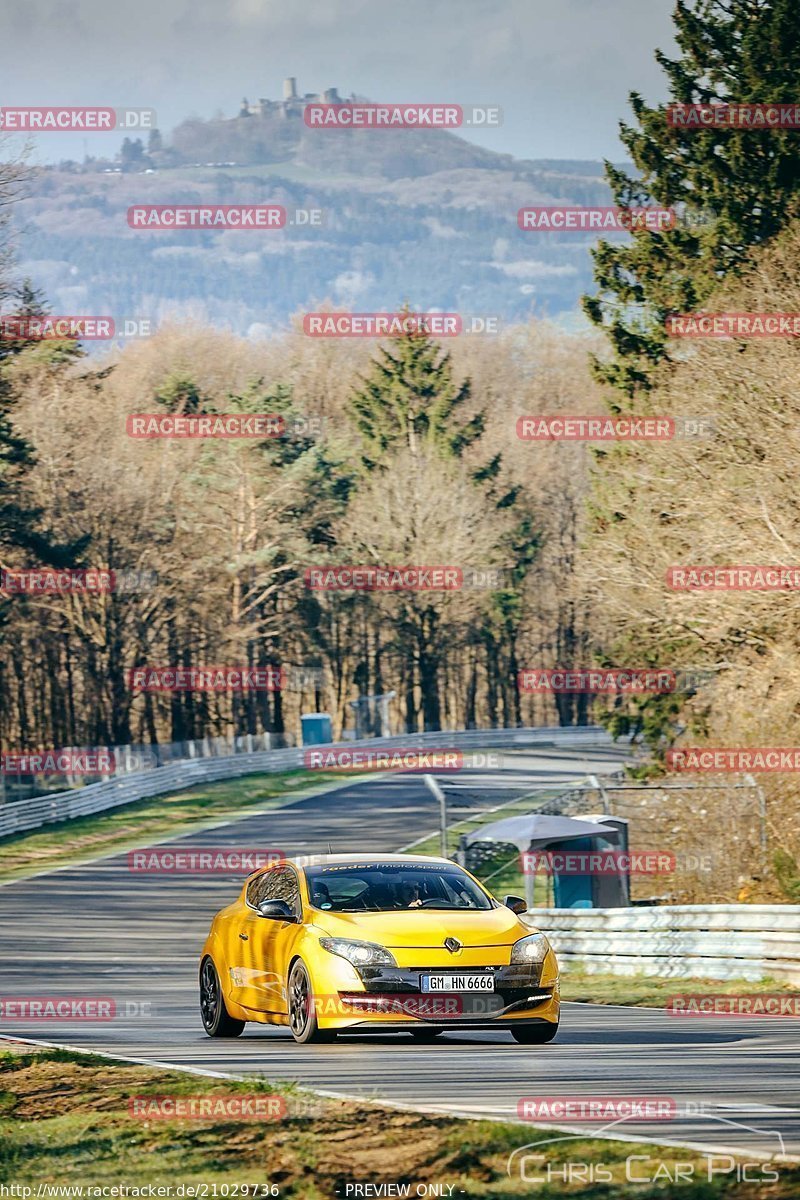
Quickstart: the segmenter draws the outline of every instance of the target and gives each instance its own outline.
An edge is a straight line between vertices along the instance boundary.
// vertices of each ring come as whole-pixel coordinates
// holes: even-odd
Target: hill
[[[393,309],[403,303],[517,321],[534,314],[573,324],[580,294],[590,286],[590,234],[520,232],[516,210],[527,204],[608,204],[601,163],[521,160],[480,147],[446,130],[310,130],[302,121],[254,117],[184,121],[165,145],[157,138],[151,151],[110,162],[67,163],[41,170],[19,211],[18,268],[46,292],[54,311],[145,317],[153,321],[193,318],[251,335],[287,323],[292,314],[329,302],[363,311]],[[177,230],[144,231],[128,228],[125,211],[133,204],[266,203],[323,211],[319,229],[290,224],[280,231],[252,232]]]

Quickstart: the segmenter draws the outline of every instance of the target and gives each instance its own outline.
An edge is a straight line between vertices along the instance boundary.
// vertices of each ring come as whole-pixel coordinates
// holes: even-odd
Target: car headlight
[[[512,964],[525,963],[542,963],[551,945],[543,933],[537,933],[520,939],[513,945],[510,960]]]
[[[383,965],[396,966],[395,959],[388,950],[377,944],[360,941],[337,938],[320,938],[319,943],[324,949],[349,961],[353,966]]]

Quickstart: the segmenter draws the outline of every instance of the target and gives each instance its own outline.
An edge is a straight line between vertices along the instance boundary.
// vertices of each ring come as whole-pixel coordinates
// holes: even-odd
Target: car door
[[[235,951],[236,961],[231,973],[237,1002],[247,1009],[269,1013],[286,1013],[286,968],[301,929],[300,924],[262,917],[256,908],[264,900],[284,900],[298,918],[302,913],[297,874],[291,866],[278,866],[270,869],[252,880],[246,891],[246,906],[239,925]]]

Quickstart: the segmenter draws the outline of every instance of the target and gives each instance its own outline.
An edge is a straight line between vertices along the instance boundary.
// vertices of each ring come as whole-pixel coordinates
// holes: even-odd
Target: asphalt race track
[[[447,1034],[431,1045],[417,1045],[406,1035],[350,1035],[329,1046],[296,1046],[287,1030],[250,1024],[241,1039],[226,1041],[205,1037],[195,999],[198,956],[212,913],[232,899],[239,888],[236,878],[131,873],[124,854],[0,886],[0,996],[113,996],[118,1016],[111,1022],[2,1021],[2,1033],[208,1072],[263,1075],[332,1092],[460,1115],[515,1118],[519,1098],[538,1096],[670,1096],[677,1102],[679,1117],[669,1122],[616,1124],[607,1134],[716,1148],[747,1149],[755,1155],[800,1154],[800,1052],[792,1019],[674,1019],[657,1010],[565,1004],[558,1040],[545,1047],[523,1047],[504,1032]],[[437,828],[438,806],[418,775],[397,775],[339,788],[180,839],[180,845],[276,848],[287,854],[326,851],[393,851],[407,846]],[[623,751],[582,747],[574,753],[561,749],[504,753],[502,772],[462,771],[457,778],[463,789],[453,792],[451,820],[464,815],[460,808],[487,808],[532,788],[617,769]],[[603,1126],[585,1126],[596,1135]]]

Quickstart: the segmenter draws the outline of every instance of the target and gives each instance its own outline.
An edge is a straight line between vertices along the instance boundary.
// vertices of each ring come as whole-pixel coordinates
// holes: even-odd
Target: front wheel
[[[212,1037],[237,1037],[243,1032],[246,1022],[232,1018],[226,1008],[218,975],[213,962],[210,958],[206,958],[201,966],[200,979],[200,1006],[202,1022],[206,1033]]]
[[[288,999],[289,1023],[293,1038],[299,1044],[328,1042],[334,1040],[336,1031],[320,1030],[315,1009],[309,973],[304,963],[298,959],[292,966],[288,981]]]
[[[513,1038],[520,1044],[544,1044],[554,1040],[558,1031],[558,1022],[554,1023],[547,1022],[540,1025],[522,1025],[511,1030]]]

